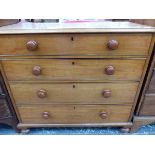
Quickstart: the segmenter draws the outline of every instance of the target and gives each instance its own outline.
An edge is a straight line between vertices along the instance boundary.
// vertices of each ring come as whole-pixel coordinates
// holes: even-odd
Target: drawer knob
[[[104,90],[102,94],[103,94],[104,98],[108,98],[111,97],[111,91],[109,90]]]
[[[98,115],[103,119],[106,119],[108,115],[107,112],[102,112]]]
[[[48,119],[50,115],[49,116],[49,112],[43,112],[42,116],[44,119]]]
[[[110,50],[116,50],[118,48],[119,44],[117,40],[110,40],[107,45]]]
[[[109,75],[113,75],[115,72],[115,68],[112,66],[107,66],[105,69],[106,74]]]
[[[37,93],[37,94],[39,98],[43,98],[47,97],[47,93],[46,90],[42,89],[40,89]]]
[[[26,46],[29,51],[33,51],[37,50],[38,46],[38,43],[36,41],[32,40],[31,40],[27,42]]]
[[[41,73],[41,67],[39,66],[34,66],[32,70],[32,73],[36,76],[40,75]]]

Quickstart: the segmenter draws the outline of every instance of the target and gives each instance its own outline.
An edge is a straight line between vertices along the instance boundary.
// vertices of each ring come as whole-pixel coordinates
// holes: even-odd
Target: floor
[[[120,132],[120,128],[112,128],[108,127],[110,128],[43,128],[31,129],[28,135],[121,135],[124,134]],[[140,128],[136,133],[132,133],[132,135],[155,135],[155,124],[150,124],[152,125],[147,125]],[[20,135],[20,133],[16,133],[12,128],[6,125],[0,125],[0,135]]]

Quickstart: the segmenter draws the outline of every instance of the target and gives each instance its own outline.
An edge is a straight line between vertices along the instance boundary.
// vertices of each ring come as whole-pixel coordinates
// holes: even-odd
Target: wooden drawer
[[[145,63],[145,59],[136,59],[138,60],[128,59],[125,60],[121,59],[87,59],[37,59],[29,60],[23,59],[25,60],[20,60],[2,61],[3,66],[8,79],[9,80],[13,81],[18,80],[22,81],[22,80],[26,81],[33,80],[44,80],[42,81],[51,80],[71,80],[75,81],[76,80],[135,80],[137,81],[141,79],[142,71],[143,73],[143,68]]]
[[[149,86],[148,87],[147,93],[155,93],[155,70],[154,68],[152,75]]]
[[[92,103],[90,104],[99,103],[103,103],[101,104],[107,103],[118,104],[118,102],[125,103],[127,104],[133,102],[135,97],[138,85],[138,81],[136,84],[136,82],[134,83],[66,83],[62,84],[58,83],[58,84],[54,83],[40,84],[35,83],[25,84],[21,84],[11,83],[10,86],[15,100],[17,104],[24,104],[41,103],[44,105],[47,103],[53,104],[57,104],[61,103],[70,104],[74,103],[83,104]]]
[[[21,116],[22,122],[23,123],[57,123],[55,124],[64,123],[92,123],[119,122],[127,122],[129,118],[132,106],[126,106],[116,105],[118,106],[110,105],[45,105],[47,106],[40,105],[34,106],[36,105],[26,106],[22,105],[17,107]]]
[[[31,35],[1,35],[0,38],[0,54],[3,55],[15,55],[13,54],[22,55],[147,55],[151,39],[152,34],[38,34],[35,34]],[[118,43],[118,48],[115,50],[109,49],[107,45],[111,40],[116,40]],[[110,45],[113,49],[117,47],[115,41],[112,41]],[[30,46],[28,46],[30,50],[27,49],[27,44]]]

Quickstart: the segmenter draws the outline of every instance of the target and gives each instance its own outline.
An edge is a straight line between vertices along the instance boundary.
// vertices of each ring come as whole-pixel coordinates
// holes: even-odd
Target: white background
[[[81,19],[90,18],[90,19],[95,18],[104,19],[104,18],[108,19],[113,18],[131,18],[154,18],[155,15],[154,10],[154,0],[0,0],[0,18],[32,18],[56,18],[83,18]]]

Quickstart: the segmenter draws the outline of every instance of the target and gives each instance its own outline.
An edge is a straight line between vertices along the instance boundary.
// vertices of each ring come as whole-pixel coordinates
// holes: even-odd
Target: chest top
[[[20,34],[39,33],[108,33],[127,32],[155,32],[155,28],[154,27],[138,24],[133,23],[129,22],[109,22],[105,21],[107,22],[94,22],[76,23],[38,23],[20,22],[20,23],[7,26],[0,27],[0,34]]]

